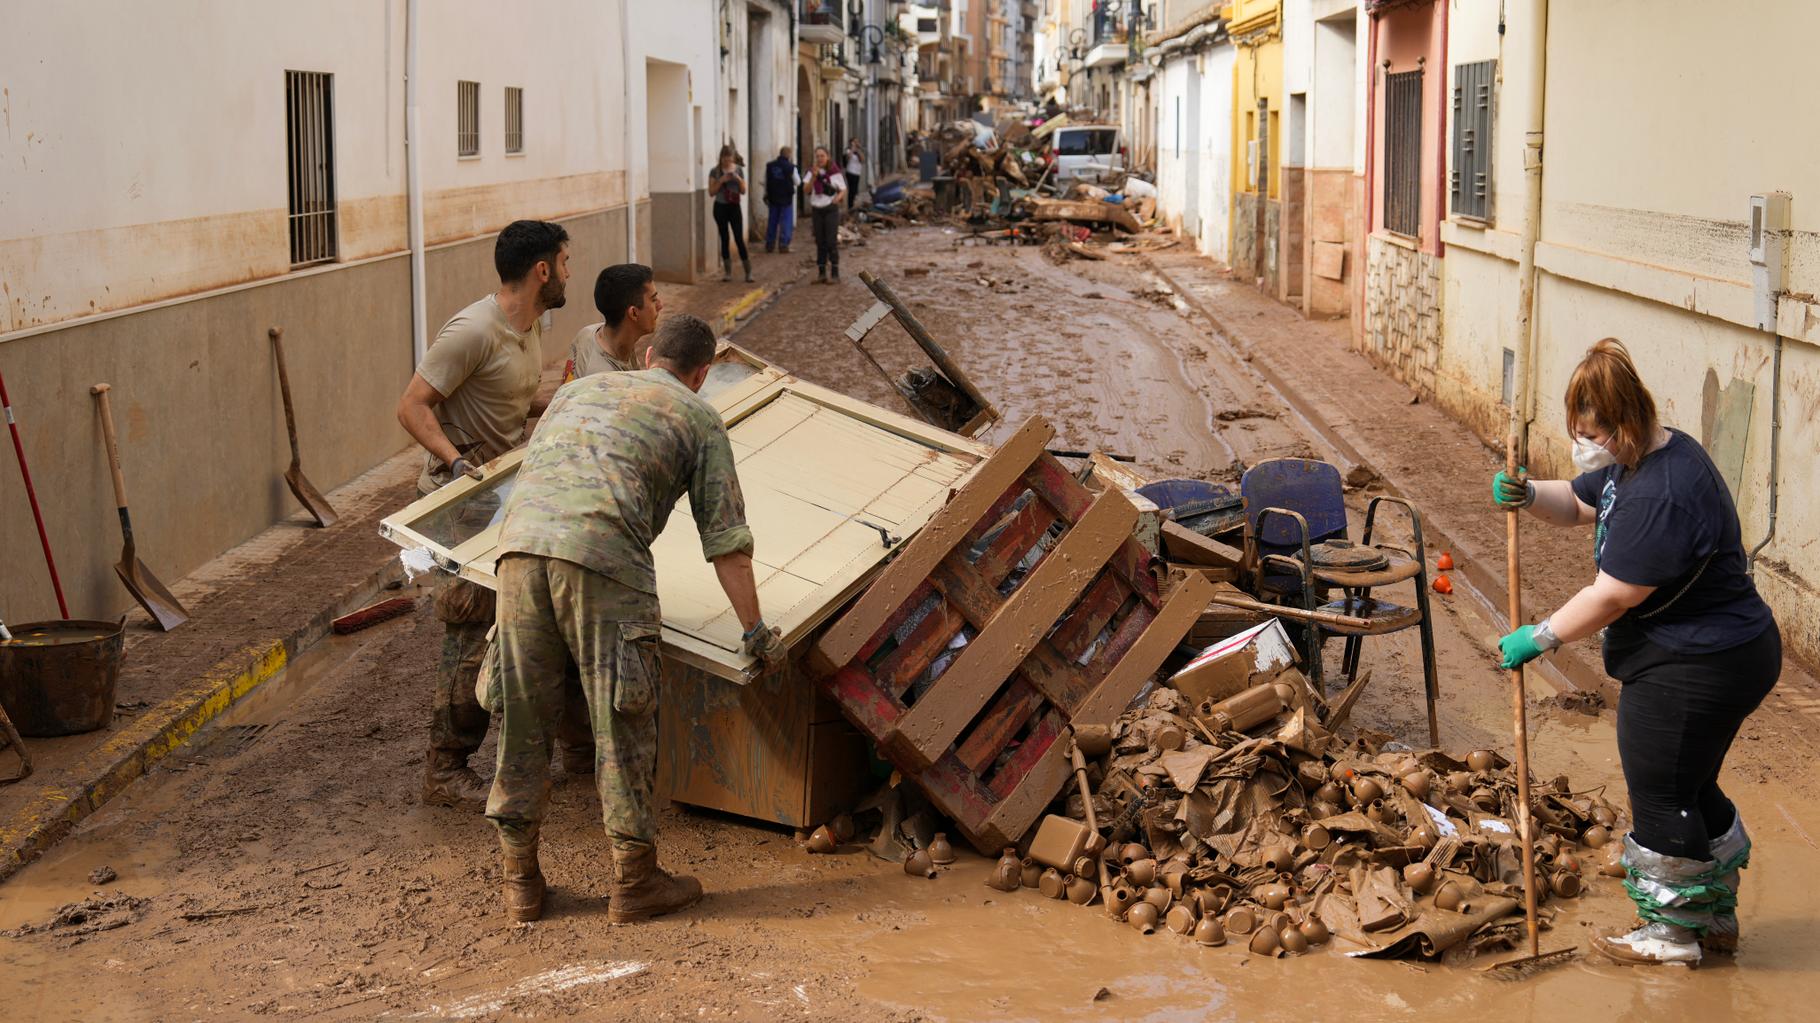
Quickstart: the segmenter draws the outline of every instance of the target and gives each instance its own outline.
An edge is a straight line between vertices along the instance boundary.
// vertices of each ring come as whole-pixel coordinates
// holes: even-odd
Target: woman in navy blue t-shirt
[[[1749,577],[1734,500],[1710,458],[1695,439],[1659,424],[1654,401],[1622,344],[1608,337],[1593,346],[1572,375],[1565,402],[1578,476],[1570,481],[1493,477],[1494,501],[1558,525],[1595,525],[1596,579],[1540,624],[1521,626],[1500,640],[1506,670],[1605,628],[1604,667],[1621,685],[1616,734],[1634,821],[1622,847],[1627,884],[1642,923],[1627,934],[1600,937],[1595,943],[1605,954],[1626,963],[1698,963],[1702,951],[1729,952],[1736,947],[1739,872],[1749,860],[1750,840],[1736,809],[1717,784],[1722,762],[1742,722],[1772,689],[1782,668],[1780,631]]]

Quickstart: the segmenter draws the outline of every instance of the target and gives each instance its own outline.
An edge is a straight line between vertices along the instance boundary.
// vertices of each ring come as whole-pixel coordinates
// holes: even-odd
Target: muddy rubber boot
[[[815,283],[820,284],[826,283],[827,279],[827,272],[825,266],[818,265],[818,276]]]
[[[517,847],[502,843],[502,871],[505,907],[508,919],[519,923],[536,921],[541,918],[546,888],[538,860],[538,847],[535,842],[529,846]]]
[[[1738,946],[1740,931],[1736,912],[1742,870],[1748,867],[1752,843],[1740,816],[1735,815],[1733,823],[1726,833],[1710,843],[1710,850],[1716,865],[1715,887],[1722,889],[1714,903],[1713,923],[1702,936],[1700,942],[1704,951],[1724,955],[1734,954]]]
[[[440,750],[431,750],[426,761],[421,797],[423,804],[442,806],[465,810],[484,811],[490,789],[468,765],[466,756],[455,752]]]
[[[565,773],[574,776],[585,776],[594,774],[596,756],[594,747],[579,747],[564,745],[561,751],[561,760]]]
[[[831,267],[830,282],[832,284],[838,284],[840,280],[840,271],[837,263]]]
[[[1692,929],[1662,922],[1648,922],[1622,935],[1600,935],[1594,939],[1593,945],[1612,960],[1625,965],[1676,965],[1697,966],[1702,958],[1700,935]]]
[[[732,281],[731,257],[723,257],[721,260],[722,272],[722,276],[721,281],[728,282]]]
[[[750,260],[742,258],[742,263],[744,271],[744,281],[750,283],[754,281],[752,273]]]
[[[1717,862],[1662,854],[1641,845],[1632,834],[1625,834],[1621,861],[1626,871],[1624,887],[1638,909],[1639,925],[1625,934],[1596,936],[1593,946],[1616,962],[1627,965],[1698,965],[1702,957],[1701,936],[1712,927],[1718,894],[1714,884]]]
[[[609,922],[620,923],[637,921],[683,909],[699,901],[704,892],[696,878],[685,876],[672,876],[658,867],[654,845],[634,844],[623,848],[616,844],[612,850],[618,875],[611,888],[608,915]]]

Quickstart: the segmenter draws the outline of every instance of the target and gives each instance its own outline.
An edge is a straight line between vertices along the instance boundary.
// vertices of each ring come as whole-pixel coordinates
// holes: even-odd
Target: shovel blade
[[[327,500],[302,473],[300,469],[290,469],[285,472],[284,476],[291,491],[298,501],[311,515],[321,528],[328,528],[338,520],[338,514]]]
[[[139,560],[135,558],[118,563],[114,566],[118,576],[143,609],[150,615],[163,631],[169,631],[189,620],[188,612],[161,582]]]

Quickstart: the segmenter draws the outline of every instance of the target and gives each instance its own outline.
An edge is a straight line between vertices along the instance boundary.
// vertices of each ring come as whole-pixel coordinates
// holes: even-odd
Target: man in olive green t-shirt
[[[637,263],[615,264],[602,270],[595,284],[594,301],[604,320],[582,328],[571,343],[562,383],[601,372],[638,370],[636,343],[655,330],[663,307],[651,268]]]
[[[448,322],[429,348],[397,406],[398,422],[427,451],[418,491],[427,494],[461,474],[481,478],[480,466],[522,442],[543,367],[541,315],[564,304],[568,275],[568,234],[559,224],[519,220],[505,227],[495,243],[495,266],[501,282],[500,290],[465,307]],[[455,578],[437,589],[433,607],[446,626],[422,793],[424,803],[472,808],[484,805],[487,789],[467,762],[484,740],[491,715],[475,699],[475,685],[489,628],[495,619],[495,594],[483,587]]]

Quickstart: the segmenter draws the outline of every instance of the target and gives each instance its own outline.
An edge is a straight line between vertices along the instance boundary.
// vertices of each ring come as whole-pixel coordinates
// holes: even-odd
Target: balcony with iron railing
[[[801,41],[814,44],[830,45],[840,43],[846,36],[844,6],[837,0],[799,0],[799,34]]]
[[[1123,64],[1128,57],[1126,17],[1125,5],[1117,0],[1098,0],[1093,9],[1088,27],[1088,52],[1083,65],[1088,68],[1108,67]]]

